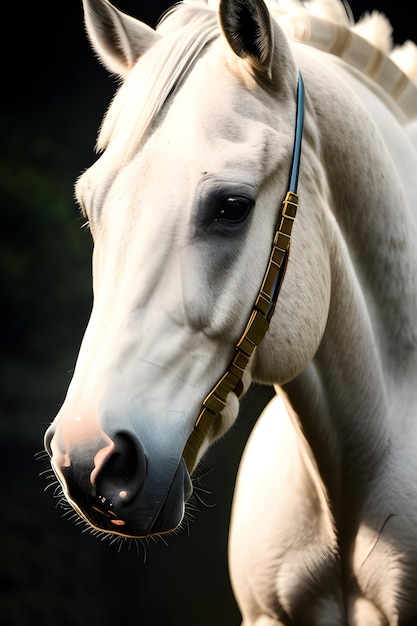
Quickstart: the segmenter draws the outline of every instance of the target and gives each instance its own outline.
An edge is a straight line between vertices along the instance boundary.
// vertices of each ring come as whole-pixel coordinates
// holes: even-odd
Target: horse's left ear
[[[270,14],[263,0],[221,0],[219,8],[220,21],[223,31],[228,42],[235,54],[242,58],[247,59],[253,64],[255,69],[271,78],[273,57],[273,38]]]

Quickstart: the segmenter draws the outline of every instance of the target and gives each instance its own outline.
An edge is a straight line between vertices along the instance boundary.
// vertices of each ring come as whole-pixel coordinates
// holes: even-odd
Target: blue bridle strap
[[[304,84],[301,72],[298,75],[297,98],[297,107],[296,120],[294,144],[293,156],[290,179],[289,188],[289,192],[297,193],[300,163],[302,140],[304,121],[304,111],[305,107],[304,102]]]
[[[301,73],[298,74],[297,107],[293,153],[288,191],[281,206],[278,220],[276,225],[270,257],[263,281],[245,329],[235,349],[233,357],[226,371],[203,402],[201,411],[185,447],[183,454],[190,475],[196,464],[199,451],[208,433],[226,405],[228,394],[232,392],[239,398],[243,391],[243,376],[255,349],[259,345],[268,329],[283,282],[288,261],[292,228],[296,216],[298,205],[297,193],[304,119],[304,87]]]
[[[297,96],[296,121],[295,128],[293,154],[290,175],[288,193],[297,194],[301,152],[302,141],[304,122],[304,111],[305,107],[304,100],[304,83],[300,71],[298,75]],[[276,276],[269,305],[266,314],[268,321],[271,319],[278,296],[281,285],[286,269],[289,252],[289,245],[286,251],[284,260],[281,265],[280,270]]]

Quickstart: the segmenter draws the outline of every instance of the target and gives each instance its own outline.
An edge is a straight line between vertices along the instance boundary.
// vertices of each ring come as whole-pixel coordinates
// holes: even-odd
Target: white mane
[[[391,25],[385,16],[376,12],[366,15],[355,24],[348,7],[340,0],[313,0],[303,3],[299,0],[266,0],[267,7],[290,39],[308,44],[341,57],[379,84],[397,103],[407,119],[413,119],[417,114],[417,46],[409,40],[399,47],[393,47]],[[182,81],[204,48],[218,37],[219,31],[217,16],[218,0],[186,0],[169,10],[157,27],[157,32],[162,35],[159,41],[141,58],[117,93],[103,122],[97,144],[98,150],[104,150],[116,137],[122,141],[125,158],[132,156],[147,130],[163,107],[168,97]]]
[[[98,149],[103,150],[116,136],[122,140],[128,157],[134,152],[154,118],[158,115],[168,97],[182,81],[190,68],[205,47],[219,35],[216,13],[206,7],[187,6],[184,2],[170,10],[157,27],[157,32],[164,36],[144,54],[116,95],[104,120],[98,140]],[[141,90],[138,93],[138,84]]]

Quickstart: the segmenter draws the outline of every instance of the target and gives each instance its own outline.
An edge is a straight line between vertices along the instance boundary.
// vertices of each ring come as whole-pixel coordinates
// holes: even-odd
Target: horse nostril
[[[115,445],[113,452],[104,462],[102,466],[99,470],[95,480],[97,495],[99,498],[103,498],[113,503],[127,503],[138,493],[142,486],[145,478],[146,470],[146,459],[144,451],[139,439],[134,436],[127,433],[118,433],[113,438]]]

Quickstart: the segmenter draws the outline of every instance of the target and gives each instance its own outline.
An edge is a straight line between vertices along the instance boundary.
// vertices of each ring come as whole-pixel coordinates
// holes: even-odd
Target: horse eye
[[[217,203],[215,221],[230,225],[237,225],[244,222],[249,215],[254,205],[254,201],[252,199],[242,196],[225,196]]]

